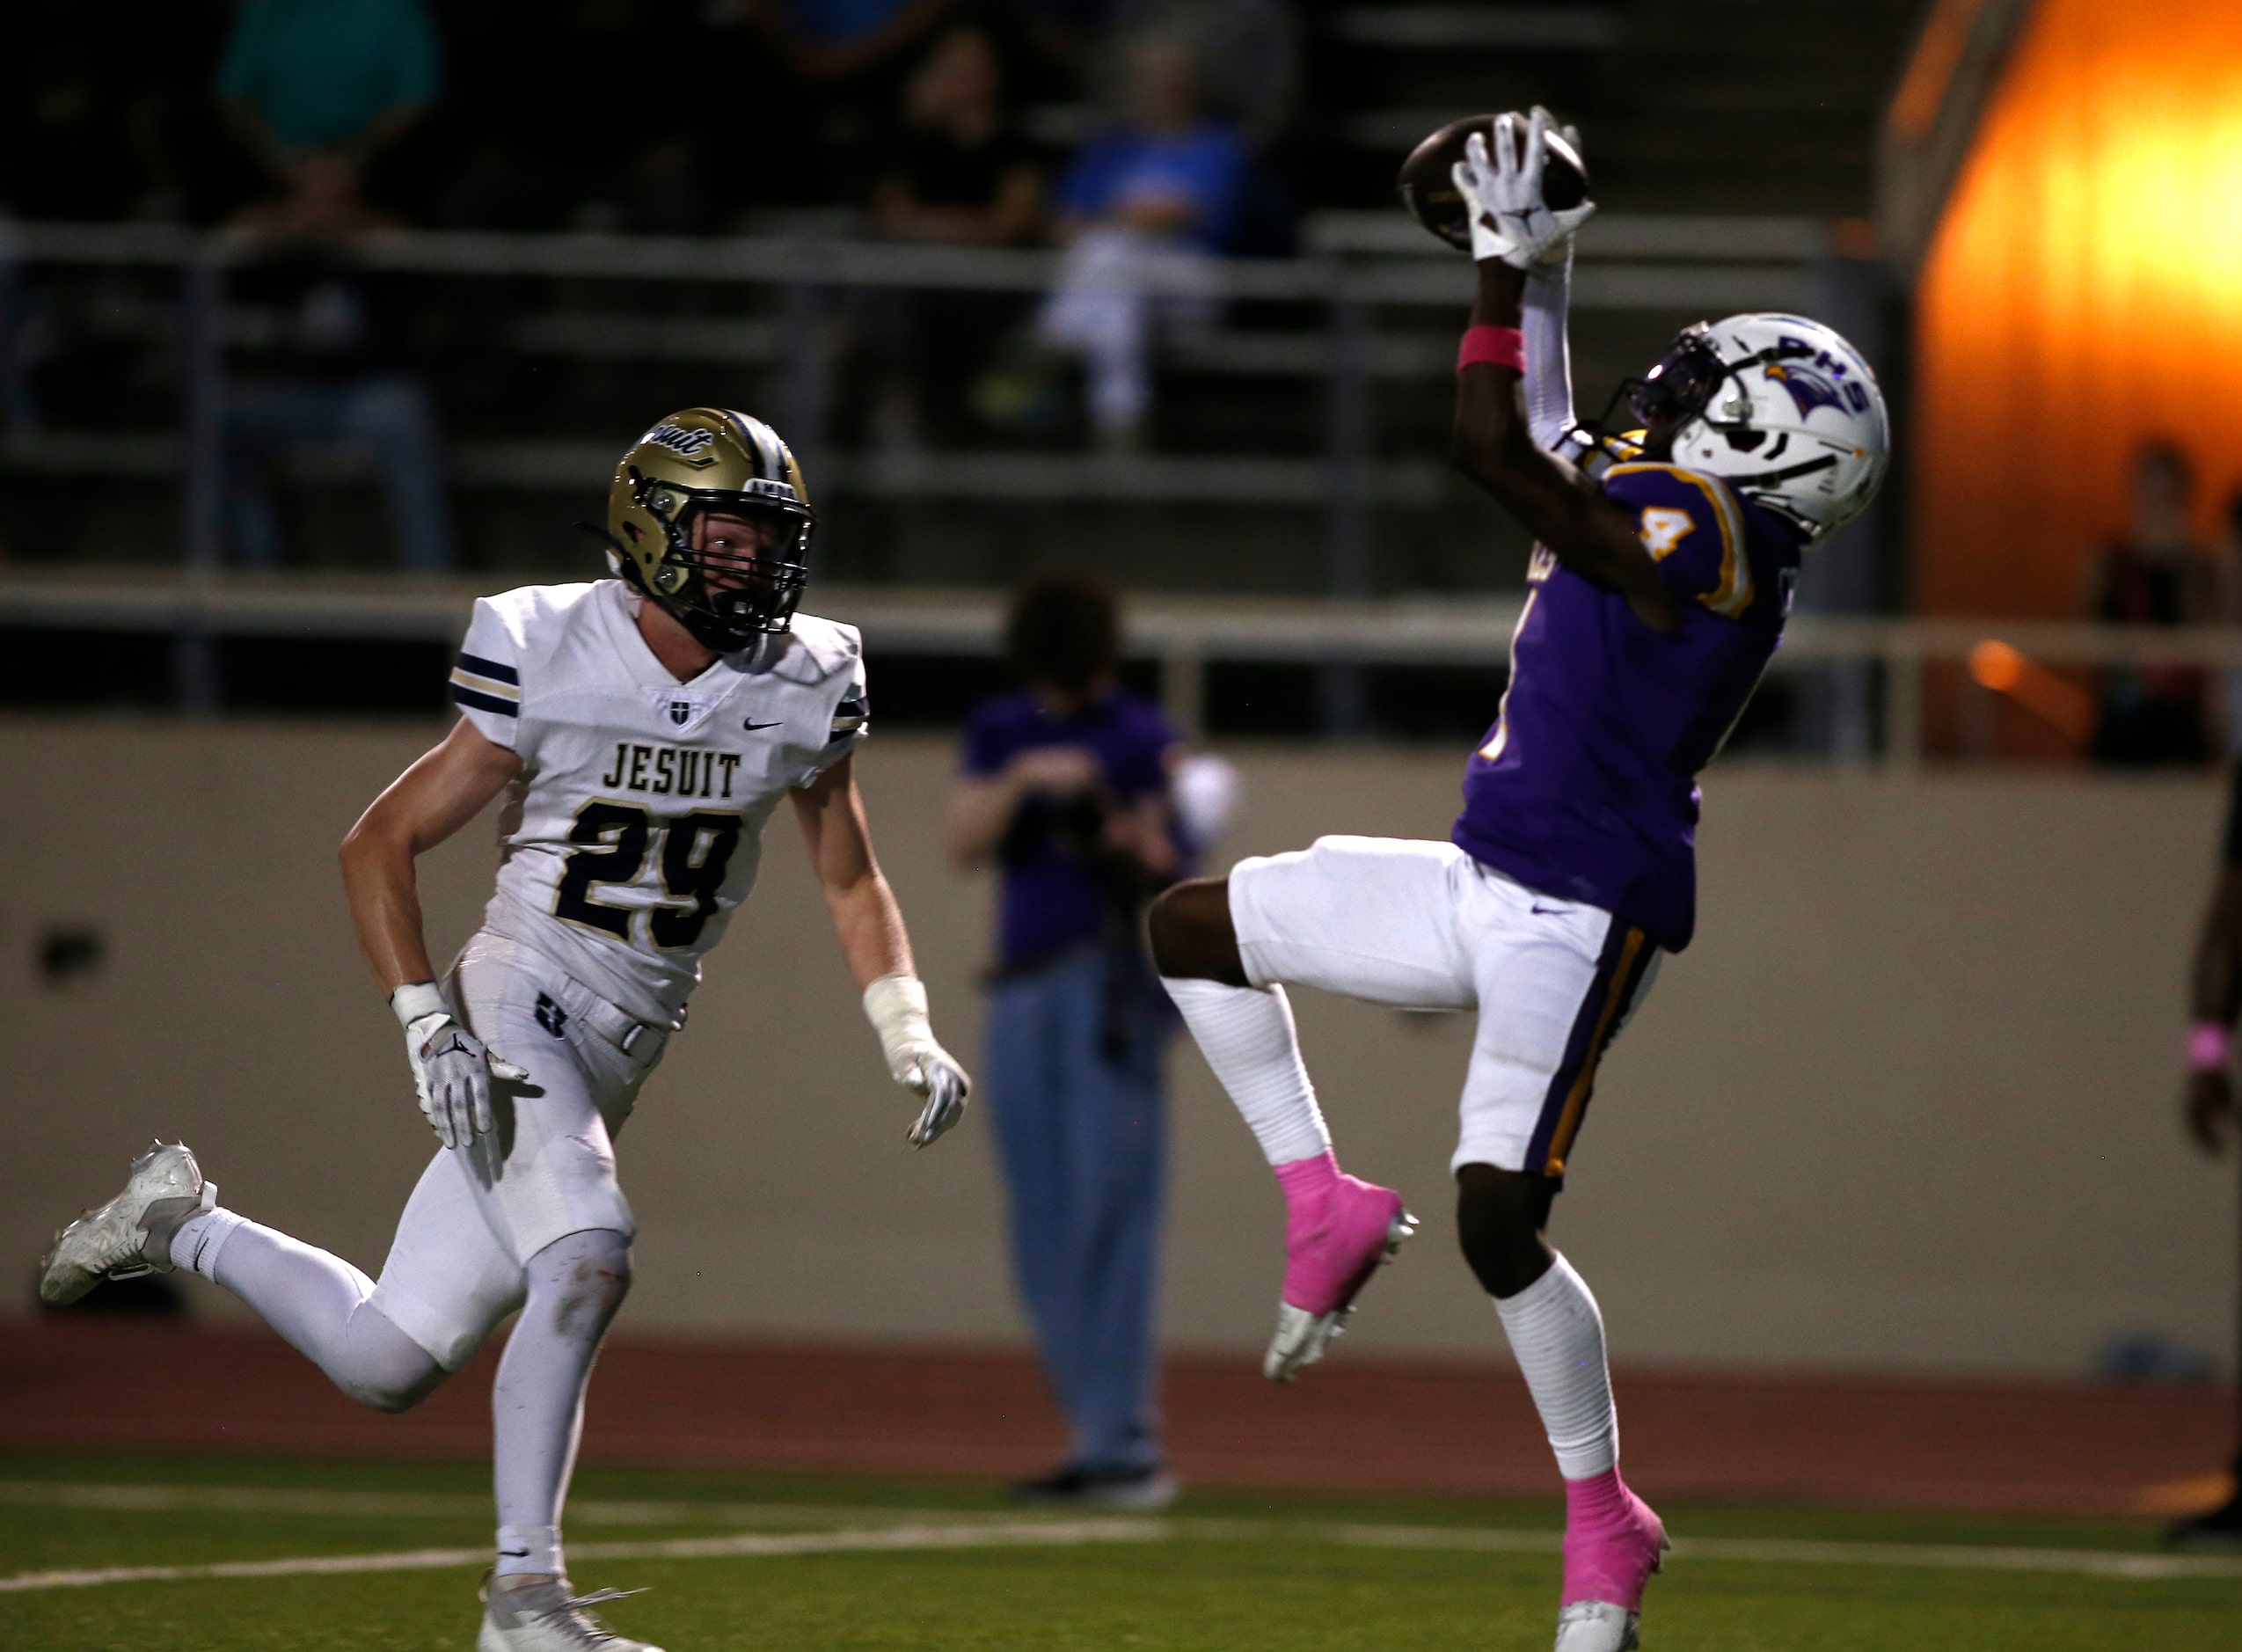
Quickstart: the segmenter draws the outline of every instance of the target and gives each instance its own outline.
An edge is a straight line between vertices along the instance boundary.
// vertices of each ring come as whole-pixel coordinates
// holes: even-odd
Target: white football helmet
[[[1646,378],[1631,381],[1623,390],[1639,420],[1675,420],[1669,461],[1681,467],[1721,477],[1738,493],[1794,523],[1812,543],[1857,518],[1874,496],[1889,462],[1889,427],[1885,404],[1871,367],[1841,335],[1821,323],[1782,313],[1742,314],[1686,329]]]

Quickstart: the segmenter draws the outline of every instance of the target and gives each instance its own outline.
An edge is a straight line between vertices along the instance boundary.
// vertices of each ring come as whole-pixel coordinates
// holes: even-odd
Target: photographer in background
[[[1009,1195],[1014,1274],[1049,1378],[1073,1430],[1072,1458],[1051,1474],[1016,1488],[1024,1501],[1126,1508],[1165,1507],[1177,1489],[1163,1466],[1154,1395],[1153,1309],[1164,1178],[1165,1005],[1142,954],[1142,910],[1150,896],[1182,874],[1169,792],[1177,740],[1158,709],[1119,687],[1120,625],[1116,599],[1101,581],[1053,575],[1030,581],[1015,598],[1005,640],[1026,688],[984,702],[969,719],[950,826],[952,853],[963,869],[995,863],[1001,874],[997,944],[981,1071]]]

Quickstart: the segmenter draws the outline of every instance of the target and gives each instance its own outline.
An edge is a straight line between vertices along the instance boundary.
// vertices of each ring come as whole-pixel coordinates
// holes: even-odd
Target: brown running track
[[[2169,1515],[2216,1499],[2233,1444],[2234,1395],[2224,1388],[2136,1389],[2047,1383],[1764,1376],[1623,1369],[1616,1378],[1629,1480],[1651,1496],[1994,1512]],[[610,1344],[593,1386],[584,1451],[587,1461],[751,1471],[1008,1478],[1046,1469],[1063,1453],[1065,1436],[1030,1356],[1011,1351],[627,1339]],[[408,1416],[380,1416],[343,1400],[310,1365],[268,1333],[91,1316],[0,1322],[0,1448],[471,1458],[486,1451],[492,1349]],[[1165,1394],[1173,1466],[1185,1480],[1207,1485],[1553,1497],[1556,1477],[1523,1386],[1508,1369],[1477,1363],[1379,1361],[1342,1349],[1292,1385],[1264,1383],[1250,1354],[1183,1355],[1167,1362]]]

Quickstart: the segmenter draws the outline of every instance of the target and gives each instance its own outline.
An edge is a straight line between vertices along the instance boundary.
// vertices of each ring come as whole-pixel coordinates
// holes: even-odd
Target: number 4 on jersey
[[[1679,508],[1652,507],[1641,510],[1639,530],[1640,540],[1655,561],[1661,561],[1673,553],[1696,524],[1689,512]]]
[[[643,808],[602,800],[588,803],[577,813],[568,841],[583,846],[569,856],[556,893],[555,916],[631,940],[635,910],[589,898],[593,884],[635,884],[643,870],[654,832],[662,832],[661,876],[667,893],[684,906],[657,904],[648,910],[648,927],[654,946],[664,950],[690,949],[717,908],[717,895],[744,826],[740,815],[697,811],[671,820],[656,821]]]

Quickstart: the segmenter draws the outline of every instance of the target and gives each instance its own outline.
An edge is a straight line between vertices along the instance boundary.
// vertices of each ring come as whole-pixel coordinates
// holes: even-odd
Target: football
[[[1468,252],[1471,245],[1464,203],[1452,179],[1452,167],[1463,158],[1466,140],[1474,132],[1486,133],[1492,146],[1493,116],[1482,114],[1457,121],[1428,136],[1409,154],[1399,172],[1397,185],[1402,204],[1428,230],[1457,249]],[[1544,201],[1556,211],[1579,206],[1587,197],[1588,181],[1579,153],[1557,130],[1550,129],[1545,138]],[[1525,142],[1523,123],[1519,143]]]

